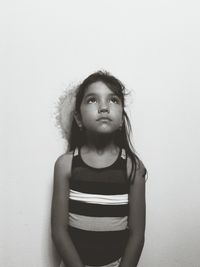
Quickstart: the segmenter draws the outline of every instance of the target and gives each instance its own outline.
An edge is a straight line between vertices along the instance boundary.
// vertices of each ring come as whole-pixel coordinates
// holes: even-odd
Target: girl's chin
[[[93,133],[101,135],[109,135],[113,134],[116,130],[101,128],[103,129],[97,129],[94,131],[93,132]]]
[[[92,128],[91,126],[90,130],[88,127],[86,131],[90,132],[92,134],[97,134],[102,135],[100,134],[105,134],[109,135],[115,133],[117,129],[113,128],[115,127],[110,127],[110,125],[106,124],[102,124],[102,125],[97,126],[99,127]]]

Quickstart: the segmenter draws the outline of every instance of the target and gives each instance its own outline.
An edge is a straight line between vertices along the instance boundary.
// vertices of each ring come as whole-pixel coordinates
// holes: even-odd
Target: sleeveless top
[[[127,156],[125,150],[121,149],[117,159],[114,163],[107,167],[101,168],[95,168],[87,165],[81,157],[79,148],[76,148],[73,156],[72,162],[71,177],[69,181],[69,211],[68,230],[75,247],[84,265],[99,266],[106,265],[119,259],[122,257],[128,238],[128,207],[129,209],[128,198],[129,188],[126,171],[127,161]]]

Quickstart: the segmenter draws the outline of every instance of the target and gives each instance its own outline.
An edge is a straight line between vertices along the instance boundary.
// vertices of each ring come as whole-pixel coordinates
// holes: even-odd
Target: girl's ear
[[[76,110],[74,113],[74,117],[77,124],[80,129],[82,127],[82,123],[80,115]]]

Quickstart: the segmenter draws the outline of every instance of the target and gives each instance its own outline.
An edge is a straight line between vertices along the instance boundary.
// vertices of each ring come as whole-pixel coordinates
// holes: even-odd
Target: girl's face
[[[85,92],[84,96],[81,103],[79,120],[78,124],[83,126],[86,130],[97,133],[112,133],[117,130],[122,126],[123,122],[123,108],[122,103],[120,99],[107,85],[100,81],[93,83],[89,85]]]

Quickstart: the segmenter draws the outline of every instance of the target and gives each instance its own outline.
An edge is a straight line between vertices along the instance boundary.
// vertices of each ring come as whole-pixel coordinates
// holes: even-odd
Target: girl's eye
[[[87,101],[87,103],[95,103],[96,102],[96,98],[94,97],[90,97]]]
[[[118,97],[112,97],[110,100],[111,102],[116,104],[120,103],[120,101]]]

